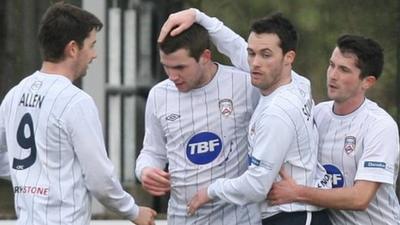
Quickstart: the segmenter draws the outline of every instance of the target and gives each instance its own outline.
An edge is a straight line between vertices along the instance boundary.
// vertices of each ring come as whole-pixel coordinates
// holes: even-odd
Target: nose
[[[96,50],[93,51],[92,60],[97,58],[97,54]]]
[[[337,78],[337,74],[338,76],[337,72],[338,72],[336,68],[329,67],[327,71],[327,75],[328,79],[332,80],[336,80]]]
[[[256,54],[256,56],[249,56],[248,58],[248,62],[250,66],[250,67],[255,68],[259,67],[260,65],[260,56],[259,58]]]
[[[170,80],[175,81],[177,81],[179,78],[179,73],[172,69],[168,69],[166,68],[165,70]]]

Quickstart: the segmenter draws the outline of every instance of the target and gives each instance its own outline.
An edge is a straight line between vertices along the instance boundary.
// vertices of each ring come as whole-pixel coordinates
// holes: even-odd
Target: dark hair
[[[160,49],[166,54],[172,53],[180,49],[187,49],[190,57],[193,57],[197,62],[201,55],[205,50],[210,48],[210,39],[208,33],[206,29],[200,25],[195,22],[192,26],[181,33],[173,37],[168,34],[164,41],[159,44]]]
[[[361,71],[360,77],[363,78],[372,75],[378,79],[380,76],[383,68],[384,60],[383,50],[381,46],[375,41],[369,38],[355,35],[350,35],[346,34],[338,38],[337,43],[338,48],[340,49],[341,53],[351,53],[357,55],[357,60],[356,65]]]
[[[66,45],[72,40],[76,41],[79,47],[83,47],[83,43],[93,29],[100,31],[103,25],[99,19],[91,13],[70,4],[59,2],[49,7],[43,16],[39,27],[38,38],[43,61],[58,62],[64,59],[64,50]]]
[[[267,33],[270,34],[275,34],[279,37],[280,41],[280,46],[284,55],[289,51],[296,51],[298,37],[297,32],[293,25],[288,19],[283,17],[282,13],[276,13],[269,16],[260,19],[254,22],[251,26],[250,31],[259,34]]]

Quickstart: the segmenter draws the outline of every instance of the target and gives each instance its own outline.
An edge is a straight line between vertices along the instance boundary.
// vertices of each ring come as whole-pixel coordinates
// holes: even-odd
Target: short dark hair
[[[296,51],[298,38],[297,32],[295,28],[291,22],[287,18],[283,17],[282,13],[275,13],[271,15],[258,20],[254,22],[251,26],[251,32],[258,34],[268,33],[269,34],[275,34],[279,37],[280,41],[280,46],[284,55],[289,51]]]
[[[194,58],[197,62],[201,55],[205,50],[210,48],[210,39],[207,30],[202,26],[196,23],[195,22],[192,26],[181,33],[175,36],[167,35],[163,42],[159,43],[160,48],[165,54],[169,54],[174,52],[180,49],[185,49],[189,51],[189,56]]]
[[[78,7],[62,2],[58,2],[49,7],[43,16],[39,27],[38,36],[43,61],[58,62],[64,59],[64,50],[66,45],[72,40],[76,41],[79,47],[83,47],[83,43],[93,29],[100,31],[103,25],[99,19],[91,13]]]
[[[357,60],[356,65],[361,71],[360,77],[363,78],[372,75],[378,79],[382,72],[384,63],[384,59],[383,50],[381,46],[376,41],[366,37],[354,35],[345,34],[338,38],[337,42],[337,46],[342,53],[351,53],[357,55]]]

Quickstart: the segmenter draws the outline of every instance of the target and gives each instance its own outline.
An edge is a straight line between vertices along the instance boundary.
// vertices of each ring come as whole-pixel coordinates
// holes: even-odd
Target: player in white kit
[[[312,120],[312,102],[309,84],[297,81],[297,77],[291,69],[291,64],[295,55],[293,47],[284,44],[294,44],[289,40],[281,41],[275,32],[279,33],[274,25],[284,27],[288,21],[279,16],[254,24],[254,31],[250,34],[249,43],[253,43],[253,48],[249,47],[249,61],[252,68],[252,83],[260,88],[263,94],[250,123],[249,132],[250,150],[252,154],[252,165],[244,175],[236,179],[220,179],[209,187],[208,196],[203,189],[190,206],[190,213],[200,206],[197,201],[209,201],[208,197],[218,198],[238,204],[245,204],[251,202],[262,202],[265,197],[267,191],[275,179],[282,164],[301,182],[309,186],[314,186],[317,171],[316,152],[316,133]],[[315,212],[311,220],[311,211],[319,211],[317,207],[306,204],[292,204],[272,207],[265,202],[262,204],[263,224],[272,224],[276,222],[280,224],[305,224],[308,219],[312,224],[329,223],[324,212]],[[219,29],[225,29],[220,22],[214,26],[209,24],[210,20],[197,12],[197,21],[206,25],[214,42],[218,39]],[[227,50],[226,42],[235,42],[237,51],[243,48],[243,44],[234,40],[238,37],[224,34],[220,36],[227,37],[215,45],[220,49],[233,52],[232,48]],[[244,58],[239,51],[239,61]],[[282,61],[277,60],[280,51]],[[280,149],[278,150],[265,151],[265,149]],[[262,79],[264,74],[270,74],[265,76],[266,80]],[[266,59],[263,63],[259,57]],[[170,23],[176,25],[177,20]],[[279,42],[283,43],[281,48]]]
[[[107,157],[98,111],[92,98],[80,89],[73,85],[73,81],[85,75],[89,64],[97,56],[94,48],[96,41],[96,34],[102,27],[102,23],[91,13],[69,4],[57,3],[50,7],[42,18],[38,35],[43,61],[42,68],[24,79],[7,93],[0,107],[0,157],[8,156],[8,171],[11,176],[15,198],[15,207],[18,225],[32,224],[89,224],[91,217],[91,201],[92,195],[111,210],[137,224],[149,225],[154,223],[155,212],[151,208],[137,206],[133,199],[122,187],[114,173],[113,165]],[[0,162],[6,162],[3,157]],[[0,174],[7,174],[3,170]]]
[[[261,224],[260,211],[257,204],[249,204],[241,206],[226,203],[222,201],[216,201],[203,207],[196,216],[188,216],[186,207],[189,201],[199,189],[222,177],[232,178],[240,175],[248,168],[248,154],[247,127],[252,113],[259,98],[259,91],[251,86],[249,74],[232,67],[216,64],[211,57],[209,37],[206,30],[198,24],[193,24],[189,29],[175,37],[167,37],[160,45],[160,60],[169,79],[162,81],[151,89],[146,106],[145,127],[145,136],[142,150],[137,160],[136,173],[138,178],[142,181],[143,187],[153,195],[162,195],[171,190],[168,208],[168,224]],[[168,162],[168,172],[162,171]]]
[[[395,188],[399,167],[399,141],[398,128],[392,117],[375,103],[365,97],[366,91],[374,85],[382,72],[383,64],[383,51],[377,42],[371,39],[360,36],[344,35],[338,39],[336,48],[332,52],[327,71],[327,79],[328,97],[333,100],[316,105],[315,116],[320,136],[319,147],[319,160],[331,175],[334,189],[328,190],[313,189],[297,185],[290,177],[286,177],[283,181],[274,185],[269,197],[274,203],[297,201],[311,203],[331,208],[329,215],[334,225],[363,225],[367,224],[374,225],[400,225],[400,208]]]

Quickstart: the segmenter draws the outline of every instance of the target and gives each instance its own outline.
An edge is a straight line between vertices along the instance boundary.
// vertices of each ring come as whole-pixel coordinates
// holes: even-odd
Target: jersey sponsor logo
[[[174,121],[180,118],[180,115],[172,113],[173,114],[168,115],[166,118],[166,120],[170,121]]]
[[[231,99],[223,99],[219,101],[219,107],[220,111],[223,116],[228,117],[233,111],[233,103]]]
[[[49,191],[49,188],[45,187],[31,186],[15,186],[14,189],[14,193],[17,194],[33,194],[47,196]]]
[[[217,158],[220,153],[222,149],[222,142],[220,138],[215,134],[211,132],[201,132],[191,137],[188,142],[186,148],[186,153],[189,160],[195,164],[203,165],[211,162]]]
[[[329,184],[333,182],[331,180],[332,176],[329,174],[323,174],[325,175],[321,179],[317,181],[317,187],[323,189],[329,188],[331,185]]]
[[[332,188],[339,188],[344,186],[344,178],[342,172],[334,165],[328,164],[323,165],[323,166],[328,174],[331,176],[330,178],[332,182]]]
[[[344,149],[347,154],[352,154],[350,153],[354,152],[356,145],[356,138],[353,136],[346,136],[344,142]]]
[[[369,161],[365,161],[364,163],[364,167],[367,168],[379,168],[384,169],[386,168],[386,164],[383,162]]]

